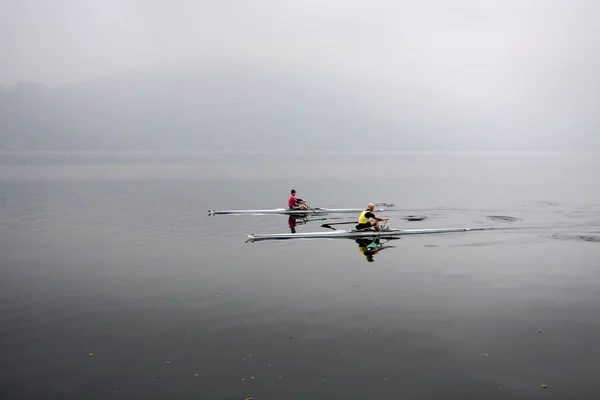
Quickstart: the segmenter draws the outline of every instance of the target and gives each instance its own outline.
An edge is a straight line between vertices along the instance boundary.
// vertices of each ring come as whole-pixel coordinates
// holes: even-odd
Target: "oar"
[[[404,220],[411,221],[419,221],[423,220],[427,218],[427,216],[417,216],[412,215],[408,216],[402,217]],[[322,227],[326,227],[325,225],[329,226],[336,225],[340,225],[355,224],[358,222],[354,221],[350,221],[346,222],[336,222],[323,224]]]
[[[314,218],[310,219],[310,216],[306,216],[305,218],[292,217],[297,221],[303,221],[300,223],[304,224],[315,221],[319,221],[326,220],[328,219],[325,217]]]
[[[377,241],[380,235],[380,234],[383,230],[387,221],[383,223],[375,238],[371,243],[367,245],[368,248],[372,248],[377,246],[376,240]]]
[[[322,216],[318,213],[307,204],[305,202],[305,204],[309,210],[313,211],[317,216]]]
[[[307,219],[307,222],[319,221],[326,220],[328,219],[325,217],[321,217],[319,218]]]
[[[322,227],[334,225],[342,225],[353,224],[357,224],[357,222],[355,221],[350,221],[348,222],[343,222],[327,223],[322,225]]]

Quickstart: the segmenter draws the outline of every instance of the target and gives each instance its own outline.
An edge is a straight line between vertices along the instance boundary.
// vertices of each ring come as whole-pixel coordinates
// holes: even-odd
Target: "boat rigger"
[[[246,234],[248,241],[288,239],[296,239],[303,238],[307,239],[314,238],[327,238],[331,239],[340,238],[390,238],[408,235],[431,234],[436,234],[466,232],[476,230],[484,230],[484,228],[441,228],[437,229],[393,229],[377,231],[373,230],[338,230],[319,232],[293,233],[265,234]]]

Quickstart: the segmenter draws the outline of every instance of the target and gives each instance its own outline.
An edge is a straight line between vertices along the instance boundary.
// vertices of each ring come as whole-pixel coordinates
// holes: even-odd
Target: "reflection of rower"
[[[358,238],[354,240],[359,246],[359,252],[365,256],[368,262],[374,262],[374,255],[385,249],[392,248],[396,246],[386,245],[384,244],[391,239],[384,239],[385,241],[381,244],[379,237],[374,240],[370,238]]]
[[[378,253],[379,253],[380,249],[379,244],[379,239],[376,239],[377,247],[369,247],[367,246],[373,242],[373,240],[369,238],[363,238],[359,239],[356,239],[357,244],[359,245],[358,249],[366,258],[368,262],[374,262],[373,256]]]
[[[308,218],[305,216],[301,217],[290,215],[288,219],[288,223],[291,233],[296,233],[296,227],[298,223],[301,224],[305,224],[308,222]]]

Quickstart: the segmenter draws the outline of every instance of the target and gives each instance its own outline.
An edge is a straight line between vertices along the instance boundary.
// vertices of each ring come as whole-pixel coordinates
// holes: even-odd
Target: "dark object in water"
[[[521,218],[509,216],[487,216],[488,219],[496,221],[512,222],[521,220]]]
[[[403,217],[404,220],[411,221],[419,221],[423,220],[427,218],[427,216],[419,215],[411,215]]]
[[[574,235],[559,234],[555,234],[552,236],[554,239],[563,240],[580,241],[600,243],[600,236],[588,234]]]

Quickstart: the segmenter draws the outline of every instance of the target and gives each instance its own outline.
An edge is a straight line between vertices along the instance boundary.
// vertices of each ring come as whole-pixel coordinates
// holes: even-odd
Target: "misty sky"
[[[467,121],[472,114],[477,114],[479,123],[504,116],[525,130],[529,124],[540,132],[560,126],[561,135],[570,129],[590,129],[599,125],[600,72],[600,2],[595,0],[427,0],[418,2],[391,0],[216,1],[96,0],[6,0],[0,5],[0,85],[7,87],[21,81],[36,81],[51,85],[81,81],[137,70],[147,70],[167,65],[240,64],[297,75],[302,74],[351,88],[355,96],[364,94],[365,102],[373,101],[375,112],[390,120],[402,104],[426,105],[432,119]]]
[[[452,0],[426,1],[368,0],[240,1],[72,0],[9,0],[1,3],[0,18],[0,85],[11,85],[20,80],[40,81],[49,84],[83,80],[164,63],[194,63],[210,61],[234,61],[260,65],[266,63],[283,69],[304,70],[398,84],[427,84],[434,90],[493,90],[497,95],[515,85],[525,85],[524,90],[542,89],[551,80],[558,79],[557,90],[567,90],[592,78],[598,69],[600,28],[594,27],[600,16],[600,2],[581,0],[520,0],[510,1]]]

